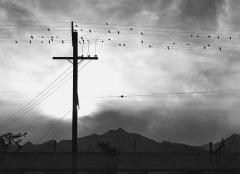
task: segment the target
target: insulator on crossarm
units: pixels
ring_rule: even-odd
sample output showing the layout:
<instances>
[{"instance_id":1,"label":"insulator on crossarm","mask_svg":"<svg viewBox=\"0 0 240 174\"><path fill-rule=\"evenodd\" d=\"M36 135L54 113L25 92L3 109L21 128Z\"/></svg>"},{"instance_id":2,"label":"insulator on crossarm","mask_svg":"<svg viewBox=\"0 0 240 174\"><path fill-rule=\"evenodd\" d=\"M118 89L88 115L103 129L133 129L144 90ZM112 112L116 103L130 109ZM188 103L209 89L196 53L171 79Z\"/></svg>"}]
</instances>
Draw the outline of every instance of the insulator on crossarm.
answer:
<instances>
[{"instance_id":1,"label":"insulator on crossarm","mask_svg":"<svg viewBox=\"0 0 240 174\"><path fill-rule=\"evenodd\" d=\"M64 40L62 40L62 44L64 44Z\"/></svg>"},{"instance_id":2,"label":"insulator on crossarm","mask_svg":"<svg viewBox=\"0 0 240 174\"><path fill-rule=\"evenodd\" d=\"M33 36L31 34L31 39L33 39Z\"/></svg>"}]
</instances>

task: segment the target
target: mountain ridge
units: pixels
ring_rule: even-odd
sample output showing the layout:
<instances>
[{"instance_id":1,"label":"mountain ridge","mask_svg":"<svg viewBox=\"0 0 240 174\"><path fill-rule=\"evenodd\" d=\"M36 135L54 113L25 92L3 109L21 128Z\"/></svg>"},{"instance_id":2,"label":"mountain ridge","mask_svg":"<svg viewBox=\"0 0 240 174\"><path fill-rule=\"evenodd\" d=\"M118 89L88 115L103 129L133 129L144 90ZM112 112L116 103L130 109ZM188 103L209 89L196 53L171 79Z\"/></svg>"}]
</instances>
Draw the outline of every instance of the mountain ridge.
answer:
<instances>
[{"instance_id":1,"label":"mountain ridge","mask_svg":"<svg viewBox=\"0 0 240 174\"><path fill-rule=\"evenodd\" d=\"M99 142L105 143L109 143L113 147L117 149L122 152L134 152L157 153L204 153L209 152L209 143L201 146L192 146L185 144L166 141L159 142L136 133L132 133L120 128L116 129L111 129L106 132L102 134L97 134L95 133L84 137L78 138L78 152L101 152L101 149L98 145ZM29 152L33 151L40 152L51 152L55 151L60 152L71 152L71 140L62 140L57 142L54 140L50 140L40 144L33 144L30 142L25 143L21 151L24 152ZM232 135L225 139L224 141L226 145L224 152L236 153L240 153L240 149L237 147L240 147L240 135L236 134L232 134ZM219 146L220 142L218 142L213 144L213 151Z\"/></svg>"},{"instance_id":2,"label":"mountain ridge","mask_svg":"<svg viewBox=\"0 0 240 174\"><path fill-rule=\"evenodd\" d=\"M179 143L175 143L164 141L160 143L154 140L141 135L136 133L131 133L121 128L116 129L112 129L102 134L92 134L84 137L78 138L78 151L83 152L102 152L98 145L99 142L103 142L108 143L113 147L117 149L122 152L135 152L158 153L198 153L207 151L201 148ZM50 140L41 144L37 144L35 145L30 142L23 145L22 152L27 152L31 151L44 152L54 151L61 152L71 152L71 140L62 140L54 144L56 140ZM55 149L55 144L57 149Z\"/></svg>"}]
</instances>

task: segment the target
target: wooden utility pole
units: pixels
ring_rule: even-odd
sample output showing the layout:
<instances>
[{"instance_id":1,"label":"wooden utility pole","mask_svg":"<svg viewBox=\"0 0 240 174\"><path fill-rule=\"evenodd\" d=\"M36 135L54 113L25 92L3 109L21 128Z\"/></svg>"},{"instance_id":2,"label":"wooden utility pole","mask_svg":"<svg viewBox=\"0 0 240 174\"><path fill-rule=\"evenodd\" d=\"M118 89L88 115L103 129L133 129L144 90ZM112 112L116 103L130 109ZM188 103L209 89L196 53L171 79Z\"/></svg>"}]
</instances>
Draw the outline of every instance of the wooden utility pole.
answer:
<instances>
[{"instance_id":1,"label":"wooden utility pole","mask_svg":"<svg viewBox=\"0 0 240 174\"><path fill-rule=\"evenodd\" d=\"M73 57L53 57L53 59L62 59L72 60L71 62L73 65L73 95L72 114L72 172L73 174L77 174L77 168L76 170L77 164L77 140L78 134L77 136L78 128L78 104L79 106L78 99L78 60L95 60L99 58L95 55L94 57L90 57L89 55L86 57L82 56L78 57L78 32L74 30L73 22L71 22L72 38L73 53Z\"/></svg>"}]
</instances>

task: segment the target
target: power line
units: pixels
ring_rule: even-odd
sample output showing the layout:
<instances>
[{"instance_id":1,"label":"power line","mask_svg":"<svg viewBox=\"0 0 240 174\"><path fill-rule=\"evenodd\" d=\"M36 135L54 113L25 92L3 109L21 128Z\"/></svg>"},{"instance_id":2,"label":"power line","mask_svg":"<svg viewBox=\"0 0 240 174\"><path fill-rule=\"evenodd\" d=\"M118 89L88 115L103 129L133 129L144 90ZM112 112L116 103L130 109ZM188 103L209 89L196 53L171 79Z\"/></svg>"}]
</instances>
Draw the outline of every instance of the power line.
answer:
<instances>
[{"instance_id":1,"label":"power line","mask_svg":"<svg viewBox=\"0 0 240 174\"><path fill-rule=\"evenodd\" d=\"M163 26L149 25L145 25L127 24L122 24L107 22L89 22L77 20L74 23L77 25L99 26L112 27L118 28L121 27L126 27L131 28L129 27L138 28L152 28L156 29L157 28L174 29L178 28L179 29L192 29L196 30L215 31L231 31L236 32L236 31L230 28L226 27L223 29L216 28L212 28L200 25L196 25L189 27L185 25L186 26L179 26L173 25ZM7 24L17 25L25 23L29 24L30 23L39 24L37 23L48 24L52 24L50 25L57 24L65 24L67 25L71 22L69 21L56 21L38 20L26 20L28 21L21 20L11 21L1 20L3 26L5 22L7 26ZM16 22L13 24L11 23Z\"/></svg>"},{"instance_id":2,"label":"power line","mask_svg":"<svg viewBox=\"0 0 240 174\"><path fill-rule=\"evenodd\" d=\"M60 122L61 121L68 115L71 110L69 110L60 118L58 118L60 119L56 121L49 129L45 131L46 132L42 134L44 135L40 136L40 138L38 138L37 142L36 140L36 144L37 144L47 136L50 132L51 131L57 126Z\"/></svg>"},{"instance_id":3,"label":"power line","mask_svg":"<svg viewBox=\"0 0 240 174\"><path fill-rule=\"evenodd\" d=\"M2 130L8 127L20 119L24 117L26 113L30 112L32 110L38 105L44 101L46 99L58 89L64 84L59 85L61 86L56 86L58 85L68 76L65 76L64 79L63 79L55 84L44 94L35 101L29 105L23 110L13 118L9 121L11 123L6 123L6 124L0 127L1 130L2 128ZM70 75L69 73L68 75Z\"/></svg>"},{"instance_id":4,"label":"power line","mask_svg":"<svg viewBox=\"0 0 240 174\"><path fill-rule=\"evenodd\" d=\"M7 120L3 123L1 123L0 129L7 126L7 123L5 122L12 121L18 120L18 117L20 117L31 110L42 101L44 100L41 100L46 98L50 95L47 94L52 94L52 90L57 87L58 83L59 84L71 74L71 72L66 73L68 71L70 67L68 67L64 72L59 75L61 76L59 76L52 82L41 92L36 96L29 102L23 107L14 114ZM43 98L44 96L45 98ZM4 124L5 123L5 126Z\"/></svg>"},{"instance_id":5,"label":"power line","mask_svg":"<svg viewBox=\"0 0 240 174\"><path fill-rule=\"evenodd\" d=\"M71 67L69 67L66 69L53 81L45 88L31 100L25 105L12 115L6 120L4 121L0 124L0 128L7 122L13 118L20 113L21 113L34 101L39 97L45 92L57 81L68 71L69 71Z\"/></svg>"},{"instance_id":6,"label":"power line","mask_svg":"<svg viewBox=\"0 0 240 174\"><path fill-rule=\"evenodd\" d=\"M218 90L214 91L199 91L183 92L166 92L168 93L160 92L144 94L136 94L116 95L108 96L104 96L88 97L91 98L119 98L136 97L158 97L162 96L177 95L179 96L183 95L200 94L219 94L217 95L222 94L233 94L240 93L240 90Z\"/></svg>"},{"instance_id":7,"label":"power line","mask_svg":"<svg viewBox=\"0 0 240 174\"><path fill-rule=\"evenodd\" d=\"M11 125L17 121L25 116L25 114L29 112L33 109L38 105L44 101L46 99L58 89L68 81L71 79L71 75L70 77L62 79L61 81L57 83L57 85L53 86L57 88L54 89L54 87L52 91L48 91L44 96L44 98L41 98L36 101L23 112L23 113L13 120L13 122L12 122L7 125L0 127L3 129L4 129L10 125ZM79 70L81 70L87 65L91 62L89 60L88 62L79 68ZM57 86L58 84L60 86ZM81 62L83 62L82 60Z\"/></svg>"}]
</instances>

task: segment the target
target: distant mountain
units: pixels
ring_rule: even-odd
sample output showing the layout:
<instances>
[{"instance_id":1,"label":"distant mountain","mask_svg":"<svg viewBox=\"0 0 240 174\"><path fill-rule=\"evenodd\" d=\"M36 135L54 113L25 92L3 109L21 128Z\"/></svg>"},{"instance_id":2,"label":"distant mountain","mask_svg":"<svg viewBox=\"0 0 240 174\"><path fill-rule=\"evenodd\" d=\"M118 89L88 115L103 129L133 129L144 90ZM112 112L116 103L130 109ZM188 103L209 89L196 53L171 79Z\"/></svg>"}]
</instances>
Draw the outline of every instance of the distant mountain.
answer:
<instances>
[{"instance_id":1,"label":"distant mountain","mask_svg":"<svg viewBox=\"0 0 240 174\"><path fill-rule=\"evenodd\" d=\"M134 152L134 143L135 145L136 152L159 153L170 153L168 152L177 153L196 153L207 152L203 149L198 147L194 147L183 144L173 143L164 141L164 142L159 143L151 139L145 137L141 135L133 133L129 133L121 128L114 130L110 130L102 135L94 134L84 137L78 139L78 151L89 152L100 152L101 150L97 144L100 142L109 142L110 146L115 148L123 152ZM51 140L42 144L34 145L30 143L26 143L21 151L42 151L40 152L54 151L55 141ZM62 152L67 152L71 151L71 140L62 140L56 144L57 151Z\"/></svg>"},{"instance_id":2,"label":"distant mountain","mask_svg":"<svg viewBox=\"0 0 240 174\"><path fill-rule=\"evenodd\" d=\"M223 143L224 141L224 149L223 147L222 152L233 153L240 153L240 135L238 134L232 134L231 136L225 139L224 139ZM216 150L219 146L221 142L222 141L214 143L213 144L213 151L217 151ZM205 150L209 150L209 144L206 144L202 146L200 147Z\"/></svg>"}]
</instances>

